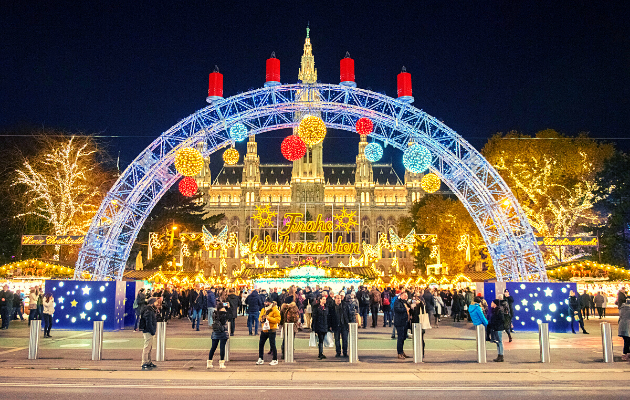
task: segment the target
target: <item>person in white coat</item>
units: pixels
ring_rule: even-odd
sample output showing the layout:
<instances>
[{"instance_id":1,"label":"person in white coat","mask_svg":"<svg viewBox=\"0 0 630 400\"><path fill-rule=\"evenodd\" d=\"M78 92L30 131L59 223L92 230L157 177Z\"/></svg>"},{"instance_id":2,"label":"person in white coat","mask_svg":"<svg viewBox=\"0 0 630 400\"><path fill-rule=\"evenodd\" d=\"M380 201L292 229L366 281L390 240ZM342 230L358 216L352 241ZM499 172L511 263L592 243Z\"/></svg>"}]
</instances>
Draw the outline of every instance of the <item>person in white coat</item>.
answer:
<instances>
[{"instance_id":1,"label":"person in white coat","mask_svg":"<svg viewBox=\"0 0 630 400\"><path fill-rule=\"evenodd\" d=\"M55 304L54 299L51 293L47 293L44 295L43 306L43 311L44 333L44 338L50 338L50 332L52 327L53 317L55 310Z\"/></svg>"},{"instance_id":2,"label":"person in white coat","mask_svg":"<svg viewBox=\"0 0 630 400\"><path fill-rule=\"evenodd\" d=\"M445 307L445 305L442 299L437 290L435 290L433 294L434 300L434 309L435 327L439 327L440 316L442 315L442 311Z\"/></svg>"}]
</instances>

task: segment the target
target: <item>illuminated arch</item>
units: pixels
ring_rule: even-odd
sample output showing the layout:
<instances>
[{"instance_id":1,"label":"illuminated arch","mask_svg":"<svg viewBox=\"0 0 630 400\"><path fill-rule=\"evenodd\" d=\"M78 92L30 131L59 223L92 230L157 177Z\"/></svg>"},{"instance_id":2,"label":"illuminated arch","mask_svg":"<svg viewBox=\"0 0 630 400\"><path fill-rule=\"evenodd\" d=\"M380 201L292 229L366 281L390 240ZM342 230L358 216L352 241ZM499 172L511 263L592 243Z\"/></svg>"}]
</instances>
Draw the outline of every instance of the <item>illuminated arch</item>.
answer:
<instances>
[{"instance_id":1,"label":"illuminated arch","mask_svg":"<svg viewBox=\"0 0 630 400\"><path fill-rule=\"evenodd\" d=\"M158 200L180 177L173 165L176 150L203 142L204 157L232 143L228 130L236 121L245 124L252 135L279 129L295 127L294 113L319 112L328 128L353 131L359 117L368 117L373 121L374 129L370 136L403 151L411 140L428 147L434 157L431 169L460 199L477 225L487 245L499 281L528 279L547 280L546 270L529 222L506 184L497 172L467 141L433 117L409 104L385 95L361 89L327 84L294 84L257 89L216 102L184 119L161 135L139 155L123 173L103 201L93 221L80 252L74 277L80 277L83 272L91 273L92 279L121 279L130 250L140 228Z\"/></svg>"}]
</instances>

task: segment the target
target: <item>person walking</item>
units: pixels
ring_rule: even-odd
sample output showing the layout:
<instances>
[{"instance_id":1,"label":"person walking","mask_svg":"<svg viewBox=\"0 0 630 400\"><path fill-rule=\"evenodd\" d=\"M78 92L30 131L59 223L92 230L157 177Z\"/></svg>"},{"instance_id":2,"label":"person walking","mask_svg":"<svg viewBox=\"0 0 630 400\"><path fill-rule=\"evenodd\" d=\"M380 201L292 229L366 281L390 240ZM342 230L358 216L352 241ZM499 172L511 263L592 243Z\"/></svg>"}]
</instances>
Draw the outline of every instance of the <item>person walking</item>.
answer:
<instances>
[{"instance_id":1,"label":"person walking","mask_svg":"<svg viewBox=\"0 0 630 400\"><path fill-rule=\"evenodd\" d=\"M590 300L590 296L586 290L584 290L584 292L580 297L580 307L582 314L582 319L584 319L589 320Z\"/></svg>"},{"instance_id":2,"label":"person walking","mask_svg":"<svg viewBox=\"0 0 630 400\"><path fill-rule=\"evenodd\" d=\"M426 288L423 293L422 295L422 299L425 307L425 311L428 315L430 322L430 316L434 315L435 313L436 306L435 305L435 301L434 297L429 288Z\"/></svg>"},{"instance_id":3,"label":"person walking","mask_svg":"<svg viewBox=\"0 0 630 400\"><path fill-rule=\"evenodd\" d=\"M208 326L211 327L213 326L214 318L214 311L216 310L217 306L216 295L213 287L207 291L206 297L206 301L208 316Z\"/></svg>"},{"instance_id":4,"label":"person walking","mask_svg":"<svg viewBox=\"0 0 630 400\"><path fill-rule=\"evenodd\" d=\"M213 368L213 357L218 346L220 346L220 355L219 368L224 369L225 368L225 351L228 338L228 329L227 327L228 317L225 306L220 302L213 308L212 315L209 314L209 318L213 321L211 326L213 331L211 337L212 343L207 362L207 369Z\"/></svg>"},{"instance_id":5,"label":"person walking","mask_svg":"<svg viewBox=\"0 0 630 400\"><path fill-rule=\"evenodd\" d=\"M575 335L576 332L574 327L574 323L577 315L579 322L579 326L582 330L584 334L588 334L584 327L584 323L581 311L581 307L580 300L572 289L570 292L568 308L568 312L571 319L571 325L572 331Z\"/></svg>"},{"instance_id":6,"label":"person walking","mask_svg":"<svg viewBox=\"0 0 630 400\"><path fill-rule=\"evenodd\" d=\"M50 338L50 332L52 327L53 321L53 317L55 310L55 304L54 299L51 293L46 293L44 297L43 306L43 311L44 333L44 338Z\"/></svg>"},{"instance_id":7,"label":"person walking","mask_svg":"<svg viewBox=\"0 0 630 400\"><path fill-rule=\"evenodd\" d=\"M593 300L598 314L599 319L602 319L603 315L603 307L605 299L604 298L601 293L602 292L597 292L597 293Z\"/></svg>"},{"instance_id":8,"label":"person walking","mask_svg":"<svg viewBox=\"0 0 630 400\"><path fill-rule=\"evenodd\" d=\"M615 303L620 309L626 302L627 296L625 287L622 287L619 291L617 295L617 299L615 302Z\"/></svg>"},{"instance_id":9,"label":"person walking","mask_svg":"<svg viewBox=\"0 0 630 400\"><path fill-rule=\"evenodd\" d=\"M139 326L143 333L144 343L142 355L142 370L149 370L158 367L151 361L151 354L153 343L153 339L156 333L157 327L157 310L156 308L157 298L153 297L148 300L147 304L144 308Z\"/></svg>"},{"instance_id":10,"label":"person walking","mask_svg":"<svg viewBox=\"0 0 630 400\"><path fill-rule=\"evenodd\" d=\"M512 342L512 337L510 332L511 328L511 322L512 320L510 314L510 310L508 302L504 299L504 295L498 294L497 296L498 304L501 308L503 315L504 325L504 329L509 338L509 342Z\"/></svg>"},{"instance_id":11,"label":"person walking","mask_svg":"<svg viewBox=\"0 0 630 400\"><path fill-rule=\"evenodd\" d=\"M18 320L18 315L20 320L24 321L23 310L23 299L22 295L21 290L17 290L13 298L13 310L11 318L14 320Z\"/></svg>"},{"instance_id":12,"label":"person walking","mask_svg":"<svg viewBox=\"0 0 630 400\"><path fill-rule=\"evenodd\" d=\"M319 299L319 303L313 307L312 314L312 331L316 334L318 339L319 353L318 358L321 360L326 358L323 352L323 346L325 337L328 331L328 319L329 309L326 305L326 298L327 297L323 296Z\"/></svg>"},{"instance_id":13,"label":"person walking","mask_svg":"<svg viewBox=\"0 0 630 400\"><path fill-rule=\"evenodd\" d=\"M408 296L406 291L402 291L398 297L394 304L394 324L397 334L397 347L398 359L404 359L409 357L404 352L404 342L407 336L407 328L410 318L408 301Z\"/></svg>"},{"instance_id":14,"label":"person walking","mask_svg":"<svg viewBox=\"0 0 630 400\"><path fill-rule=\"evenodd\" d=\"M40 319L39 318L37 304L38 299L39 295L37 287L33 287L30 289L29 298L29 319L28 326L30 326L32 320Z\"/></svg>"},{"instance_id":15,"label":"person walking","mask_svg":"<svg viewBox=\"0 0 630 400\"><path fill-rule=\"evenodd\" d=\"M381 302L381 294L376 287L372 287L372 289L369 294L369 303L370 309L372 316L372 328L376 328L378 324L378 314Z\"/></svg>"},{"instance_id":16,"label":"person walking","mask_svg":"<svg viewBox=\"0 0 630 400\"><path fill-rule=\"evenodd\" d=\"M603 317L606 318L606 310L608 302L608 298L605 291L604 293L603 290L601 293L604 299L603 306Z\"/></svg>"},{"instance_id":17,"label":"person walking","mask_svg":"<svg viewBox=\"0 0 630 400\"><path fill-rule=\"evenodd\" d=\"M2 291L0 291L0 314L2 321L1 329L5 330L9 328L9 324L13 313L13 302L14 294L9 289L9 285L5 284Z\"/></svg>"},{"instance_id":18,"label":"person walking","mask_svg":"<svg viewBox=\"0 0 630 400\"><path fill-rule=\"evenodd\" d=\"M260 365L264 364L264 347L267 340L269 340L272 354L272 360L269 365L278 365L277 351L276 346L276 330L281 319L281 317L275 302L271 302L270 298L266 299L263 307L260 312L259 320L262 326L259 342L259 358L255 365Z\"/></svg>"},{"instance_id":19,"label":"person walking","mask_svg":"<svg viewBox=\"0 0 630 400\"><path fill-rule=\"evenodd\" d=\"M367 318L369 310L370 305L370 301L369 294L364 286L360 286L358 291L357 296L359 303L359 312L362 323L362 328L365 329L367 328Z\"/></svg>"},{"instance_id":20,"label":"person walking","mask_svg":"<svg viewBox=\"0 0 630 400\"><path fill-rule=\"evenodd\" d=\"M235 328L235 322L237 317L240 300L239 296L236 295L234 289L229 289L228 295L226 300L229 304L228 309L228 319L230 323L230 336L234 336Z\"/></svg>"},{"instance_id":21,"label":"person walking","mask_svg":"<svg viewBox=\"0 0 630 400\"><path fill-rule=\"evenodd\" d=\"M348 346L349 324L351 320L350 312L347 301L342 301L342 295L338 294L335 297L335 304L329 312L328 318L329 324L329 329L333 332L334 336L336 351L336 357L341 357L343 352L343 357L348 357Z\"/></svg>"},{"instance_id":22,"label":"person walking","mask_svg":"<svg viewBox=\"0 0 630 400\"><path fill-rule=\"evenodd\" d=\"M250 337L253 334L258 335L258 327L259 317L260 311L264 306L263 302L257 290L255 289L246 297L245 302L248 311L247 325ZM252 328L255 331L252 333Z\"/></svg>"},{"instance_id":23,"label":"person walking","mask_svg":"<svg viewBox=\"0 0 630 400\"><path fill-rule=\"evenodd\" d=\"M146 303L145 292L144 294L145 288L140 288L135 300L133 306L135 313L135 318L134 331L138 331L139 325L140 320L142 316L142 312L143 312L147 302Z\"/></svg>"},{"instance_id":24,"label":"person walking","mask_svg":"<svg viewBox=\"0 0 630 400\"><path fill-rule=\"evenodd\" d=\"M305 328L311 329L312 315L312 311L314 300L314 296L311 288L307 286L304 291L305 302L304 317Z\"/></svg>"},{"instance_id":25,"label":"person walking","mask_svg":"<svg viewBox=\"0 0 630 400\"><path fill-rule=\"evenodd\" d=\"M461 308L460 304L461 304L459 295L456 290L453 290L452 297L452 305L451 309L453 318L453 322L460 322L461 310L462 312Z\"/></svg>"},{"instance_id":26,"label":"person walking","mask_svg":"<svg viewBox=\"0 0 630 400\"><path fill-rule=\"evenodd\" d=\"M513 303L514 305L515 299L511 295L508 289L504 289L504 299L508 307L507 322L506 320L507 332L511 343L512 339L510 333L511 331L513 334L513 326L514 308Z\"/></svg>"},{"instance_id":27,"label":"person walking","mask_svg":"<svg viewBox=\"0 0 630 400\"><path fill-rule=\"evenodd\" d=\"M205 297L199 285L191 292L190 300L191 298L192 318L192 329L199 331L200 322L202 318L203 309L206 303Z\"/></svg>"},{"instance_id":28,"label":"person walking","mask_svg":"<svg viewBox=\"0 0 630 400\"><path fill-rule=\"evenodd\" d=\"M440 318L445 307L443 300L437 290L433 293L434 307L434 314L435 324L436 328L439 327Z\"/></svg>"},{"instance_id":29,"label":"person walking","mask_svg":"<svg viewBox=\"0 0 630 400\"><path fill-rule=\"evenodd\" d=\"M491 304L492 312L491 318L488 324L489 328L491 331L491 337L493 342L496 343L497 347L498 354L497 358L492 361L496 362L504 362L504 353L502 337L503 330L505 329L505 325L504 312L500 302L503 301L499 299L495 299Z\"/></svg>"},{"instance_id":30,"label":"person walking","mask_svg":"<svg viewBox=\"0 0 630 400\"><path fill-rule=\"evenodd\" d=\"M619 309L618 336L622 337L624 343L623 350L622 359L625 361L630 361L630 298L627 298L626 301Z\"/></svg>"}]
</instances>

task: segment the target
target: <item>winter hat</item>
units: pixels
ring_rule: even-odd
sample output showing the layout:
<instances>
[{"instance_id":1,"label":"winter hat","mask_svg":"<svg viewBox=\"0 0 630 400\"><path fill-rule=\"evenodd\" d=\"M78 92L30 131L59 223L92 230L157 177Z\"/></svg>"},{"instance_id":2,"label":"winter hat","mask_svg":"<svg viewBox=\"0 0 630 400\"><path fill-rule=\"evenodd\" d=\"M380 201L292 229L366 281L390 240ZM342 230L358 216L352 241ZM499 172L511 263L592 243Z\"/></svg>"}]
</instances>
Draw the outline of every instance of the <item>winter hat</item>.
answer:
<instances>
[{"instance_id":1,"label":"winter hat","mask_svg":"<svg viewBox=\"0 0 630 400\"><path fill-rule=\"evenodd\" d=\"M481 303L482 300L481 299L479 296L476 296L474 299L474 303Z\"/></svg>"}]
</instances>

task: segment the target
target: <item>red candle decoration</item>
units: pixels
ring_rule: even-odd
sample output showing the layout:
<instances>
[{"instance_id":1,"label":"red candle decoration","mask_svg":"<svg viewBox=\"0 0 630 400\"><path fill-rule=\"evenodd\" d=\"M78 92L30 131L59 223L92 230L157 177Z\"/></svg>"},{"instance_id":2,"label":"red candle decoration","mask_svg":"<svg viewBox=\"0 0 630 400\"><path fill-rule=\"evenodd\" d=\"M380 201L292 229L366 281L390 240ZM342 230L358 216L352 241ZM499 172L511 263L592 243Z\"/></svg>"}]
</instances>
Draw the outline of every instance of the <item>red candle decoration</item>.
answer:
<instances>
[{"instance_id":1,"label":"red candle decoration","mask_svg":"<svg viewBox=\"0 0 630 400\"><path fill-rule=\"evenodd\" d=\"M266 60L266 82L269 83L269 82L280 83L280 59L275 58L275 54L272 54L272 57Z\"/></svg>"},{"instance_id":2,"label":"red candle decoration","mask_svg":"<svg viewBox=\"0 0 630 400\"><path fill-rule=\"evenodd\" d=\"M359 119L356 123L355 128L356 126L356 132L360 135L369 135L373 130L373 125L372 121L368 118L363 117Z\"/></svg>"},{"instance_id":3,"label":"red candle decoration","mask_svg":"<svg viewBox=\"0 0 630 400\"><path fill-rule=\"evenodd\" d=\"M398 97L412 97L412 85L411 74L407 72L403 69L403 72L399 73L397 77L397 91Z\"/></svg>"},{"instance_id":4,"label":"red candle decoration","mask_svg":"<svg viewBox=\"0 0 630 400\"><path fill-rule=\"evenodd\" d=\"M294 135L290 135L284 139L281 145L281 151L283 155L286 159L290 161L294 161L299 159L303 157L306 153L307 149L306 145L302 139L298 136Z\"/></svg>"},{"instance_id":5,"label":"red candle decoration","mask_svg":"<svg viewBox=\"0 0 630 400\"><path fill-rule=\"evenodd\" d=\"M215 67L215 71L209 74L209 79L208 98L223 98L223 75L218 72L218 68Z\"/></svg>"},{"instance_id":6,"label":"red candle decoration","mask_svg":"<svg viewBox=\"0 0 630 400\"><path fill-rule=\"evenodd\" d=\"M189 177L184 177L179 183L178 187L180 192L183 196L190 197L194 196L198 190L198 186L196 182L193 178Z\"/></svg>"},{"instance_id":7,"label":"red candle decoration","mask_svg":"<svg viewBox=\"0 0 630 400\"><path fill-rule=\"evenodd\" d=\"M340 82L355 82L354 65L354 60L348 56L340 60Z\"/></svg>"}]
</instances>

